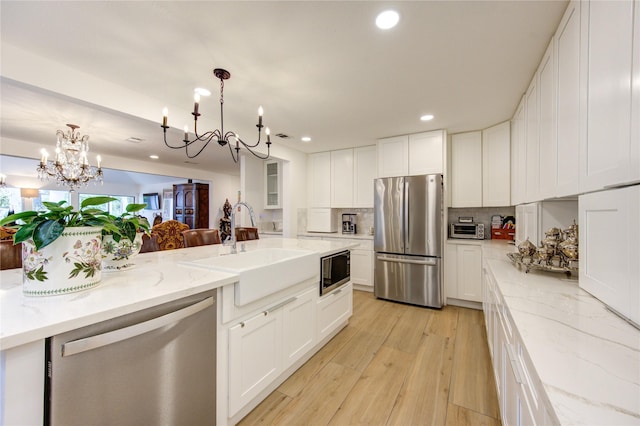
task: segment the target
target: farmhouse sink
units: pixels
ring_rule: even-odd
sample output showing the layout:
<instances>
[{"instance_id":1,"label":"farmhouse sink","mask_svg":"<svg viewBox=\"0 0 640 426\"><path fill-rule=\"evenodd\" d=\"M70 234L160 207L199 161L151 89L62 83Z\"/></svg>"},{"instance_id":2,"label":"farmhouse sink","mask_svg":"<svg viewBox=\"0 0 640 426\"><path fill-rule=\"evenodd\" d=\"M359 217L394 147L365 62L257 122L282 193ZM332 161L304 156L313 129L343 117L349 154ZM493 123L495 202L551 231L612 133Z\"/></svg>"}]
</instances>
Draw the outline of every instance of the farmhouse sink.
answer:
<instances>
[{"instance_id":1,"label":"farmhouse sink","mask_svg":"<svg viewBox=\"0 0 640 426\"><path fill-rule=\"evenodd\" d=\"M317 253L311 251L279 248L266 248L234 254L183 262L186 265L239 274L239 282L235 284L234 296L236 305L241 306L311 278L318 276L320 268L319 257Z\"/></svg>"}]
</instances>

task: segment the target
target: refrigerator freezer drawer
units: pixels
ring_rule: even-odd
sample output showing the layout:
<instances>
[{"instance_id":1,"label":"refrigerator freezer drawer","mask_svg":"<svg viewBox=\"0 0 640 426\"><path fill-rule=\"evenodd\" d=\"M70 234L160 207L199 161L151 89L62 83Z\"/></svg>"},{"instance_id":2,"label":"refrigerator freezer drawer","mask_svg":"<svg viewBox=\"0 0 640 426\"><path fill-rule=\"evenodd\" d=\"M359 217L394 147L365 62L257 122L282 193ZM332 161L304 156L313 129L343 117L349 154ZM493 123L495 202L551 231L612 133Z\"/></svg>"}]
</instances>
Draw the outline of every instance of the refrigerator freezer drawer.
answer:
<instances>
[{"instance_id":1,"label":"refrigerator freezer drawer","mask_svg":"<svg viewBox=\"0 0 640 426\"><path fill-rule=\"evenodd\" d=\"M436 308L442 308L441 269L441 258L410 256L377 253L375 261L374 293L376 297L406 303Z\"/></svg>"}]
</instances>

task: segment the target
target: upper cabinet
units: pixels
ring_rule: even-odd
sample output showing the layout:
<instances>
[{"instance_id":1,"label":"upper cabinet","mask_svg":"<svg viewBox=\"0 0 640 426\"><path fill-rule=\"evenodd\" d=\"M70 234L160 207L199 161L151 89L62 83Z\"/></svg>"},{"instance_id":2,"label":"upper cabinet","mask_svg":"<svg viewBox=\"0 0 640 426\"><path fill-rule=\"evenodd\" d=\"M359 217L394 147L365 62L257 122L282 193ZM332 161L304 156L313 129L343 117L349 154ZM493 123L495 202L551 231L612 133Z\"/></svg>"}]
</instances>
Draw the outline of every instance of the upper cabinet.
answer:
<instances>
[{"instance_id":1,"label":"upper cabinet","mask_svg":"<svg viewBox=\"0 0 640 426\"><path fill-rule=\"evenodd\" d=\"M331 156L330 152L308 154L308 206L315 208L331 208Z\"/></svg>"},{"instance_id":2,"label":"upper cabinet","mask_svg":"<svg viewBox=\"0 0 640 426\"><path fill-rule=\"evenodd\" d=\"M556 77L556 125L557 130L556 139L557 155L556 190L554 195L560 197L577 194L579 190L579 163L578 159L581 124L580 118L580 1L573 1L568 5L554 38Z\"/></svg>"},{"instance_id":3,"label":"upper cabinet","mask_svg":"<svg viewBox=\"0 0 640 426\"><path fill-rule=\"evenodd\" d=\"M536 72L525 95L525 138L523 147L525 151L526 160L525 191L524 197L527 202L539 200L540 185L539 184L540 173L539 150L539 123L538 92L538 74Z\"/></svg>"},{"instance_id":4,"label":"upper cabinet","mask_svg":"<svg viewBox=\"0 0 640 426\"><path fill-rule=\"evenodd\" d=\"M443 130L380 139L377 144L378 166L378 177L387 177L443 173L443 151L445 135Z\"/></svg>"},{"instance_id":5,"label":"upper cabinet","mask_svg":"<svg viewBox=\"0 0 640 426\"><path fill-rule=\"evenodd\" d=\"M331 159L331 207L336 208L348 208L353 206L354 170L354 164L353 149L346 149L344 150L333 151L330 153Z\"/></svg>"},{"instance_id":6,"label":"upper cabinet","mask_svg":"<svg viewBox=\"0 0 640 426\"><path fill-rule=\"evenodd\" d=\"M451 207L485 207L510 206L510 196L511 181L510 172L510 151L511 137L510 122L505 122L482 131L470 132L452 135L451 139L450 156Z\"/></svg>"},{"instance_id":7,"label":"upper cabinet","mask_svg":"<svg viewBox=\"0 0 640 426\"><path fill-rule=\"evenodd\" d=\"M507 206L511 205L510 192L510 139L511 133L509 121L489 128L482 131L482 204L484 207Z\"/></svg>"},{"instance_id":8,"label":"upper cabinet","mask_svg":"<svg viewBox=\"0 0 640 426\"><path fill-rule=\"evenodd\" d=\"M526 174L526 121L526 107L524 95L512 120L511 131L511 201L514 206L525 202Z\"/></svg>"},{"instance_id":9,"label":"upper cabinet","mask_svg":"<svg viewBox=\"0 0 640 426\"><path fill-rule=\"evenodd\" d=\"M282 208L282 163L279 161L273 161L269 160L264 162L264 170L265 174L264 183L264 191L265 199L264 201L265 209L278 209Z\"/></svg>"},{"instance_id":10,"label":"upper cabinet","mask_svg":"<svg viewBox=\"0 0 640 426\"><path fill-rule=\"evenodd\" d=\"M354 164L354 178L353 201L353 207L364 208L373 208L374 190L374 180L376 177L376 162L377 156L376 145L357 148L354 148L353 152Z\"/></svg>"},{"instance_id":11,"label":"upper cabinet","mask_svg":"<svg viewBox=\"0 0 640 426\"><path fill-rule=\"evenodd\" d=\"M553 40L549 45L540 64L537 75L538 81L538 153L538 178L537 193L534 198L539 199L551 198L555 196L556 191L557 169L556 113L556 98L554 56L554 45Z\"/></svg>"},{"instance_id":12,"label":"upper cabinet","mask_svg":"<svg viewBox=\"0 0 640 426\"><path fill-rule=\"evenodd\" d=\"M479 131L452 135L451 140L451 166L450 171L451 193L451 207L482 207L482 133Z\"/></svg>"},{"instance_id":13,"label":"upper cabinet","mask_svg":"<svg viewBox=\"0 0 640 426\"><path fill-rule=\"evenodd\" d=\"M636 62L634 71L634 5L636 22L639 1L594 1L582 3L581 8L581 73L581 82L585 85L586 107L581 118L586 124L586 133L580 144L580 192L586 192L636 181L640 176L637 164L638 139L631 140L632 122L636 127L638 119L636 108L636 115L632 121L632 77L636 85L633 89L637 94L638 73ZM636 28L636 43L640 29ZM639 51L640 46L636 45L635 52Z\"/></svg>"},{"instance_id":14,"label":"upper cabinet","mask_svg":"<svg viewBox=\"0 0 640 426\"><path fill-rule=\"evenodd\" d=\"M308 207L313 208L373 208L373 181L376 176L376 146L366 146L358 148L346 149L308 155Z\"/></svg>"}]
</instances>

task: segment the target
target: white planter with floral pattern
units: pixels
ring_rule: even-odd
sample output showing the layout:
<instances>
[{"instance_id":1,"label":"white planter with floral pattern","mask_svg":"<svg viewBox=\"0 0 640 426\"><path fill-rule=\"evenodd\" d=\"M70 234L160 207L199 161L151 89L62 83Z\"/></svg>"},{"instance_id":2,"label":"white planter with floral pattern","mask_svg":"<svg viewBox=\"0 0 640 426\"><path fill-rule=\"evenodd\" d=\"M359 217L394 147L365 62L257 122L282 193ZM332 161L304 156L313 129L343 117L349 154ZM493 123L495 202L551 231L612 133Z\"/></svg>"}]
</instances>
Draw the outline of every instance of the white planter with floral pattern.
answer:
<instances>
[{"instance_id":1,"label":"white planter with floral pattern","mask_svg":"<svg viewBox=\"0 0 640 426\"><path fill-rule=\"evenodd\" d=\"M47 296L65 294L91 288L97 286L101 280L102 265L101 246L101 227L69 227L52 243L36 252L32 240L23 241L23 293L27 296Z\"/></svg>"},{"instance_id":2,"label":"white planter with floral pattern","mask_svg":"<svg viewBox=\"0 0 640 426\"><path fill-rule=\"evenodd\" d=\"M101 252L103 265L102 267L104 272L127 270L134 266L133 258L137 256L141 249L142 245L142 233L137 233L133 242L126 238L121 238L119 242L116 242L111 235L107 235L103 236L102 247Z\"/></svg>"}]
</instances>

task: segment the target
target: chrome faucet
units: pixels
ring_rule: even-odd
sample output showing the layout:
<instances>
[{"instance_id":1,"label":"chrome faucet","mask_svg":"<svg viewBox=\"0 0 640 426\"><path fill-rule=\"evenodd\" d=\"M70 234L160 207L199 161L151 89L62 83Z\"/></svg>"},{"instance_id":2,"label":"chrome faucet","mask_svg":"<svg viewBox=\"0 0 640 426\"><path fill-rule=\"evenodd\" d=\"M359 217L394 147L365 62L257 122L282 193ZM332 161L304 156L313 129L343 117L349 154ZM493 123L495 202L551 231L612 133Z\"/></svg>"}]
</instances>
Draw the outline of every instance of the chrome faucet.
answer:
<instances>
[{"instance_id":1,"label":"chrome faucet","mask_svg":"<svg viewBox=\"0 0 640 426\"><path fill-rule=\"evenodd\" d=\"M230 234L227 238L224 243L226 245L231 243L231 254L236 254L237 252L236 246L235 223L235 216L237 209L240 205L244 206L248 209L251 221L251 226L255 228L255 221L254 212L251 206L244 202L238 202L232 207L231 214Z\"/></svg>"}]
</instances>

